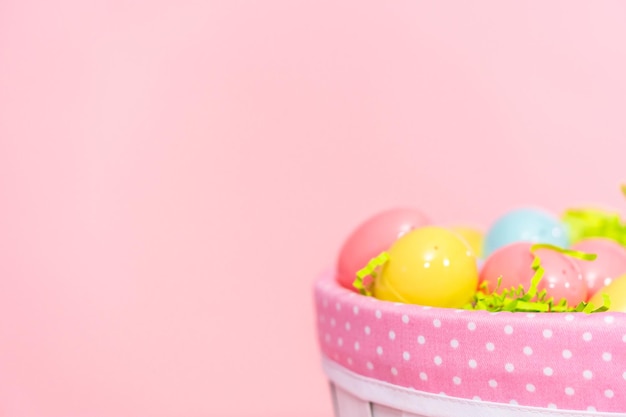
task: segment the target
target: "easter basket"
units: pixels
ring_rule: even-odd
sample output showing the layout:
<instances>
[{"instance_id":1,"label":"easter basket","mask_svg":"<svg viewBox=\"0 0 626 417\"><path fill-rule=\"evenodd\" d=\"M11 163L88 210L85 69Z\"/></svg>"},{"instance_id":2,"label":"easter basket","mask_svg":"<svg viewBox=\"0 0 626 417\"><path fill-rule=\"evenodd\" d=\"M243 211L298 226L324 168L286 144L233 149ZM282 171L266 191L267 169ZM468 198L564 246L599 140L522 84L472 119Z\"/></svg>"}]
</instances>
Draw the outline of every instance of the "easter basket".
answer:
<instances>
[{"instance_id":1,"label":"easter basket","mask_svg":"<svg viewBox=\"0 0 626 417\"><path fill-rule=\"evenodd\" d=\"M361 295L338 284L332 271L316 279L314 290L318 337L324 372L330 381L335 417L437 417L478 416L482 417L626 416L626 314L614 312L587 314L581 312L549 313L494 312L420 306L379 300Z\"/></svg>"}]
</instances>

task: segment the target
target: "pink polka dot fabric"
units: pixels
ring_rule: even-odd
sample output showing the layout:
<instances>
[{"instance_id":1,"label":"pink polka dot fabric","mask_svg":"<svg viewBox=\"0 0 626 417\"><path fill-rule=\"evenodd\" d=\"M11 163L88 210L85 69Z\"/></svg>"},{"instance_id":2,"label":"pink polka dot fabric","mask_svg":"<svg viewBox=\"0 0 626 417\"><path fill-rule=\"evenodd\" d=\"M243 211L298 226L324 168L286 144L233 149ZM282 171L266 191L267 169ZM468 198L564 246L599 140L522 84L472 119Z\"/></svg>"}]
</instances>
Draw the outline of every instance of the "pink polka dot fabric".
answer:
<instances>
[{"instance_id":1,"label":"pink polka dot fabric","mask_svg":"<svg viewBox=\"0 0 626 417\"><path fill-rule=\"evenodd\" d=\"M329 272L315 283L315 298L319 342L323 354L332 361L358 374L400 386L426 392L462 398L510 404L586 411L626 412L626 313L552 313L536 314L474 311L434 308L381 301L354 293L339 286Z\"/></svg>"}]
</instances>

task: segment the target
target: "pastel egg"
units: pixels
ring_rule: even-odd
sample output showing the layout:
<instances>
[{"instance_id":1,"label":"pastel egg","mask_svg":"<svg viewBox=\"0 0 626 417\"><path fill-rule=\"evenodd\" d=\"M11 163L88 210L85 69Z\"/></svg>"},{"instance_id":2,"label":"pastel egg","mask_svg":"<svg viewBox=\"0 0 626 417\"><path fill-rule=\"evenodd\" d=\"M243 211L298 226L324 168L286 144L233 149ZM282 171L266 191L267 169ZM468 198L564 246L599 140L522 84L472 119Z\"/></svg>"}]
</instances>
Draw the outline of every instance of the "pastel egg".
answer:
<instances>
[{"instance_id":1,"label":"pastel egg","mask_svg":"<svg viewBox=\"0 0 626 417\"><path fill-rule=\"evenodd\" d=\"M481 230L475 227L467 226L454 226L449 228L463 238L470 247L474 253L477 258L481 259L483 256L484 234Z\"/></svg>"},{"instance_id":2,"label":"pastel egg","mask_svg":"<svg viewBox=\"0 0 626 417\"><path fill-rule=\"evenodd\" d=\"M596 292L594 296L588 301L596 307L603 306L603 299L602 294L609 295L610 303L609 311L621 312L626 313L626 275L622 275L612 280L610 284Z\"/></svg>"},{"instance_id":3,"label":"pastel egg","mask_svg":"<svg viewBox=\"0 0 626 417\"><path fill-rule=\"evenodd\" d=\"M500 248L493 253L486 261L480 272L480 282L487 282L489 292L495 290L497 286L498 278L501 278L501 284L498 291L515 287L523 286L525 290L529 289L531 280L536 272L531 268L536 255L540 258L540 265L544 270L544 274L538 286L539 291L545 289L548 296L553 298L557 302L565 298L569 305L575 305L587 299L587 287L577 262L572 258L557 251L549 249L539 249L532 251L533 242L516 242Z\"/></svg>"},{"instance_id":4,"label":"pastel egg","mask_svg":"<svg viewBox=\"0 0 626 417\"><path fill-rule=\"evenodd\" d=\"M557 217L546 211L534 208L521 208L509 212L498 219L488 230L485 237L484 252L485 257L490 255L499 248L512 243L521 241L537 243L546 243L561 247L569 247L569 241L568 232L564 224Z\"/></svg>"},{"instance_id":5,"label":"pastel egg","mask_svg":"<svg viewBox=\"0 0 626 417\"><path fill-rule=\"evenodd\" d=\"M540 257L541 265L545 271L542 279L538 287L539 291L546 289L548 297L553 297L556 303L563 299L567 300L568 305L573 306L588 299L588 290L580 269L575 259L571 257L549 249L541 249L534 252Z\"/></svg>"},{"instance_id":6,"label":"pastel egg","mask_svg":"<svg viewBox=\"0 0 626 417\"><path fill-rule=\"evenodd\" d=\"M592 261L578 260L578 264L588 288L588 296L591 297L601 288L610 284L613 279L626 273L626 248L611 239L605 238L586 238L573 245L571 249L597 255L596 259Z\"/></svg>"},{"instance_id":7,"label":"pastel egg","mask_svg":"<svg viewBox=\"0 0 626 417\"><path fill-rule=\"evenodd\" d=\"M498 284L498 279L501 279L499 290L508 289L522 285L527 290L534 272L531 267L534 257L531 251L532 243L526 242L516 242L499 248L486 259L480 271L480 282L487 282L489 291L494 291Z\"/></svg>"},{"instance_id":8,"label":"pastel egg","mask_svg":"<svg viewBox=\"0 0 626 417\"><path fill-rule=\"evenodd\" d=\"M430 224L430 220L419 210L412 208L396 208L381 212L371 217L357 227L349 236L344 243L339 253L337 264L337 280L344 287L356 291L353 285L357 272L366 266L370 260L384 251L388 250L397 239L411 230Z\"/></svg>"},{"instance_id":9,"label":"pastel egg","mask_svg":"<svg viewBox=\"0 0 626 417\"><path fill-rule=\"evenodd\" d=\"M388 251L389 259L374 283L373 292L374 297L384 300L439 307L459 308L467 304L477 289L478 277L476 258L464 240L447 228L427 226L409 232L396 241Z\"/></svg>"}]
</instances>

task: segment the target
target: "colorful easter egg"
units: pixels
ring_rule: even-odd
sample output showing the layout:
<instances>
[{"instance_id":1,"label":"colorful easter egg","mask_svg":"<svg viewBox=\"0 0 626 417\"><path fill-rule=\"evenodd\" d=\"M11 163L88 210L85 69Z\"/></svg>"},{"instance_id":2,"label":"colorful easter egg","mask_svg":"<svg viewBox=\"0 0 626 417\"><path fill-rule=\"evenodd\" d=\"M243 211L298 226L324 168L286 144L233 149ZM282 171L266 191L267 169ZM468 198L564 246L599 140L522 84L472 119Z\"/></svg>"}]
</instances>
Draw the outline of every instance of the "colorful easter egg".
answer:
<instances>
[{"instance_id":1,"label":"colorful easter egg","mask_svg":"<svg viewBox=\"0 0 626 417\"><path fill-rule=\"evenodd\" d=\"M419 210L412 208L397 208L381 212L365 221L352 232L344 243L340 251L337 263L337 279L343 287L354 290L353 283L359 270L366 266L370 260L384 251L388 250L397 239L413 229L429 224L430 220Z\"/></svg>"},{"instance_id":2,"label":"colorful easter egg","mask_svg":"<svg viewBox=\"0 0 626 417\"><path fill-rule=\"evenodd\" d=\"M564 224L555 216L543 210L532 208L521 208L507 213L498 219L488 230L485 237L484 252L485 257L490 255L499 248L512 243L521 241L537 243L546 243L565 248L569 245L569 239L567 230Z\"/></svg>"},{"instance_id":3,"label":"colorful easter egg","mask_svg":"<svg viewBox=\"0 0 626 417\"><path fill-rule=\"evenodd\" d=\"M521 286L528 290L531 280L535 273L532 267L535 256L539 256L541 265L544 270L544 274L538 286L538 290L546 290L548 297L552 297L557 302L565 298L569 305L575 305L587 299L587 288L578 264L574 259L555 250L549 249L540 249L532 250L533 243L527 242L516 242L500 248L487 258L480 274L480 282L487 282L488 290L492 291L496 289L499 277L501 281L500 290Z\"/></svg>"},{"instance_id":4,"label":"colorful easter egg","mask_svg":"<svg viewBox=\"0 0 626 417\"><path fill-rule=\"evenodd\" d=\"M531 250L532 243L526 242L515 242L498 249L485 260L480 272L480 282L487 282L489 291L494 291L498 284L498 279L501 279L499 290L512 288L521 285L527 290L534 272L531 267L533 262L534 256Z\"/></svg>"},{"instance_id":5,"label":"colorful easter egg","mask_svg":"<svg viewBox=\"0 0 626 417\"><path fill-rule=\"evenodd\" d=\"M470 247L478 259L482 259L483 255L484 233L479 229L474 227L466 226L454 226L450 228L450 229L457 234L463 238Z\"/></svg>"},{"instance_id":6,"label":"colorful easter egg","mask_svg":"<svg viewBox=\"0 0 626 417\"><path fill-rule=\"evenodd\" d=\"M613 279L626 273L626 248L609 238L586 238L573 245L571 249L597 255L596 259L592 261L579 260L578 263L588 288L588 297L592 297L600 288L610 284Z\"/></svg>"},{"instance_id":7,"label":"colorful easter egg","mask_svg":"<svg viewBox=\"0 0 626 417\"><path fill-rule=\"evenodd\" d=\"M590 298L589 303L593 304L596 307L603 305L603 299L602 294L609 295L610 303L609 311L621 312L626 313L626 275L621 275L621 276L614 278L610 284L598 290L593 297Z\"/></svg>"},{"instance_id":8,"label":"colorful easter egg","mask_svg":"<svg viewBox=\"0 0 626 417\"><path fill-rule=\"evenodd\" d=\"M478 278L476 259L466 242L452 231L441 227L427 226L409 232L396 241L388 251L389 259L374 282L373 294L376 298L391 301L432 306L457 308L465 305L470 301L477 288Z\"/></svg>"},{"instance_id":9,"label":"colorful easter egg","mask_svg":"<svg viewBox=\"0 0 626 417\"><path fill-rule=\"evenodd\" d=\"M556 302L565 299L570 306L574 306L588 298L587 291L587 287L579 267L575 259L571 257L550 249L540 249L535 251L535 254L539 256L541 261L541 265L544 269L544 274L538 288L540 291L546 289L548 297L553 297Z\"/></svg>"}]
</instances>

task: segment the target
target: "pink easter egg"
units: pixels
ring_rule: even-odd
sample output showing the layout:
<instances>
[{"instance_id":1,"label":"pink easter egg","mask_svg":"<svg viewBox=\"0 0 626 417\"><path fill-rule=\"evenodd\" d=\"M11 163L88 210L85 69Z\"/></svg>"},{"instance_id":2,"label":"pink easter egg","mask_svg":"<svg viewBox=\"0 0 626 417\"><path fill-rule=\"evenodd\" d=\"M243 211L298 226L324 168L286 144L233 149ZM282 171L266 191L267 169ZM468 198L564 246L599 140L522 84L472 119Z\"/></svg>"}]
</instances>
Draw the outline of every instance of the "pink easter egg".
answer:
<instances>
[{"instance_id":1,"label":"pink easter egg","mask_svg":"<svg viewBox=\"0 0 626 417\"><path fill-rule=\"evenodd\" d=\"M531 267L534 257L531 251L532 242L515 242L502 247L493 252L485 261L480 271L480 282L487 282L489 291L494 291L498 284L498 279L501 278L501 282L499 290L512 288L522 285L527 289L534 272Z\"/></svg>"},{"instance_id":2,"label":"pink easter egg","mask_svg":"<svg viewBox=\"0 0 626 417\"><path fill-rule=\"evenodd\" d=\"M535 255L539 256L544 274L538 287L540 291L545 289L549 297L553 297L556 302L566 298L569 305L575 305L587 299L587 287L577 262L572 258L557 251L546 249L530 250L534 243L524 242L517 242L503 247L495 251L486 261L480 273L480 282L487 281L489 290L495 290L499 276L502 277L500 290L522 285L525 289L529 288L531 280L535 272L532 268L532 265Z\"/></svg>"},{"instance_id":3,"label":"pink easter egg","mask_svg":"<svg viewBox=\"0 0 626 417\"><path fill-rule=\"evenodd\" d=\"M413 229L430 224L430 220L419 210L412 208L397 208L381 212L368 219L355 229L346 240L340 251L337 264L337 279L343 287L354 290L353 283L359 270L366 266L370 260L384 251L388 250L397 239Z\"/></svg>"},{"instance_id":4,"label":"pink easter egg","mask_svg":"<svg viewBox=\"0 0 626 417\"><path fill-rule=\"evenodd\" d=\"M539 290L546 289L548 296L553 298L557 302L565 298L570 306L574 306L588 298L588 289L576 259L553 250L547 249L539 249L534 252L541 258L541 265L545 271L542 279L538 287Z\"/></svg>"},{"instance_id":5,"label":"pink easter egg","mask_svg":"<svg viewBox=\"0 0 626 417\"><path fill-rule=\"evenodd\" d=\"M588 297L591 298L599 289L604 287L611 283L613 279L626 274L626 249L615 241L610 238L588 238L581 240L572 246L572 249L597 255L596 259L592 261L577 260L578 264L588 288Z\"/></svg>"}]
</instances>

